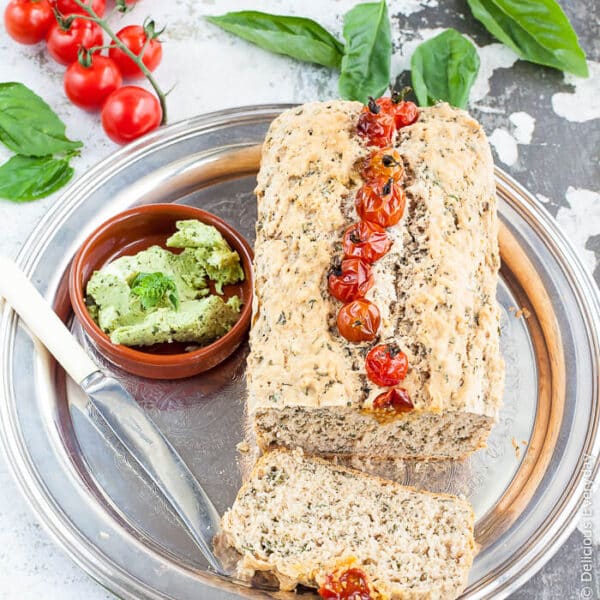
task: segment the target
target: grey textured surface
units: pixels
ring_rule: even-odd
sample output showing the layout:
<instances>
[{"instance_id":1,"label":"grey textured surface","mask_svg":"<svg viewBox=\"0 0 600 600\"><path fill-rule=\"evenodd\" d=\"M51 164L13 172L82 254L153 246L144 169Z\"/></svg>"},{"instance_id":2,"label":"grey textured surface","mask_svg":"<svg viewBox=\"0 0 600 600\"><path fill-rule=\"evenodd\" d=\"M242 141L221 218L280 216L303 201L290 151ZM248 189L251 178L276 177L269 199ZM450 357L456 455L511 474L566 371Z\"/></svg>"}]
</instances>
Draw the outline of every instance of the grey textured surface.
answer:
<instances>
[{"instance_id":1,"label":"grey textured surface","mask_svg":"<svg viewBox=\"0 0 600 600\"><path fill-rule=\"evenodd\" d=\"M600 3L596 0L560 0L578 33L596 77L586 83L550 69L520 61L498 45L478 22L470 16L465 0L388 0L393 18L394 55L393 71L402 83L411 48L443 27L452 26L471 37L481 50L482 67L470 109L493 138L497 163L538 196L565 229L600 284L600 41ZM149 12L168 27L164 61L156 74L166 87L178 82L169 100L172 121L226 106L267 102L299 102L336 95L336 77L329 71L268 54L207 25L200 16L245 8L310 16L337 32L341 32L341 16L356 0L306 0L300 4L289 0L175 0L171 2L145 0L125 22L141 21ZM23 502L0 457L0 599L5 600L34 600L42 596L47 600L107 600L113 597L73 566L51 542ZM61 93L62 68L46 58L41 47L17 47L0 26L0 81L21 80L46 98L66 122L70 135L83 138L86 150L75 163L78 175L116 148L103 137L96 115L86 114L69 105ZM511 598L518 600L600 599L600 549L589 542L600 543L600 514L597 507L580 525L556 556ZM56 201L57 196L21 207L0 201L0 253L14 256L41 215ZM517 127L524 117L527 123L536 120L531 139ZM564 110L556 112L557 94L572 106L565 119ZM516 112L521 120L510 119Z\"/></svg>"}]
</instances>

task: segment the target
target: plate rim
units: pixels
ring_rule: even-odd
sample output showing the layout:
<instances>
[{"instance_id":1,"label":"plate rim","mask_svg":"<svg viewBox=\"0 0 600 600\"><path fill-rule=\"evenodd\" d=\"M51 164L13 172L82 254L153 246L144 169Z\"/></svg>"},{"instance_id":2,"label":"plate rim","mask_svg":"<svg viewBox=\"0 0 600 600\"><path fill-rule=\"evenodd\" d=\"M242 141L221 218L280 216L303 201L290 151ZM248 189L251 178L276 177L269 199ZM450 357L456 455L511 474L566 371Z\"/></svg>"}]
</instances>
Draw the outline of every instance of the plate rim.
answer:
<instances>
[{"instance_id":1,"label":"plate rim","mask_svg":"<svg viewBox=\"0 0 600 600\"><path fill-rule=\"evenodd\" d=\"M89 195L95 186L89 186L100 172L105 179L117 173L134 159L140 160L146 154L192 135L207 125L215 127L233 120L251 121L261 117L274 116L297 104L262 104L237 107L208 113L180 121L158 130L123 148L98 163L67 187L30 233L17 256L16 262L29 276L38 261L38 249L45 246L47 224L63 219L77 209L79 188L84 188ZM105 565L110 564L113 575L117 572L124 574L124 570L104 553L84 538L84 543L74 541L81 533L49 494L28 454L17 453L16 449L25 449L19 429L13 421L10 431L6 426L12 419L7 407L9 397L13 397L12 381L4 380L0 409L0 436L8 468L37 519L54 540L78 566L105 588L126 598L136 598L102 567L91 557L101 555ZM600 309L600 294L593 280L570 242L538 199L501 168L495 166L495 174L519 199L533 209L537 226L550 237L564 261L571 288L575 290L580 312L584 319L597 362L599 353ZM576 527L579 514L583 504L585 482L580 474L576 486L562 503L558 514L562 515L568 510L568 517L553 525L521 558L506 571L494 592L496 597L501 598L516 590L546 564ZM8 364L12 364L9 344L17 319L13 311L5 307L2 312L0 342L10 351L3 356L3 369ZM600 434L597 421L591 440L590 454L593 460L591 480L593 490L600 486ZM162 598L137 579L134 586L148 598ZM598 398L598 382L593 381L593 393ZM14 437L12 448L8 441L9 437Z\"/></svg>"}]
</instances>

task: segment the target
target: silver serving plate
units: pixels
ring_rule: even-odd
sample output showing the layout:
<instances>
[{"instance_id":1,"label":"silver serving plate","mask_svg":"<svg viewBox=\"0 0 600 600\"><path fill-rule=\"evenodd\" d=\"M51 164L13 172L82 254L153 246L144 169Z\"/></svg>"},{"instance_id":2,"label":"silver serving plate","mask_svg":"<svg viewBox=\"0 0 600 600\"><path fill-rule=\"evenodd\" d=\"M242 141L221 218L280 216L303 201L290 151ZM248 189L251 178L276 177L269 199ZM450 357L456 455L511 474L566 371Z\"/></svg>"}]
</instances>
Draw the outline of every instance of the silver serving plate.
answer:
<instances>
[{"instance_id":1,"label":"silver serving plate","mask_svg":"<svg viewBox=\"0 0 600 600\"><path fill-rule=\"evenodd\" d=\"M574 528L585 492L598 473L600 441L599 356L600 306L596 289L565 237L535 198L499 169L496 173L501 221L502 281L497 294L503 308L502 346L507 368L507 385L500 422L493 431L488 447L463 464L388 464L386 474L406 483L467 494L477 515L476 536L482 548L474 563L465 599L502 598L519 587L549 559ZM43 348L36 347L11 311L4 310L0 334L1 384L0 422L4 446L15 477L40 520L76 563L118 596L129 599L173 599L271 597L268 591L252 590L210 573L194 544L145 474L131 461L80 391L65 375ZM200 206L226 219L250 240L254 239L255 204L252 192L259 158L259 146L272 119L285 107L279 105L242 108L205 115L160 130L108 158L71 185L38 226L19 255L19 264L65 321L71 318L65 277L75 251L90 232L112 214L137 204L171 201ZM88 351L121 382L145 408L181 454L221 513L232 503L242 478L236 446L244 437L244 377L246 346L212 371L187 380L168 382L150 381L128 375L106 363L88 343ZM74 332L87 344L76 322Z\"/></svg>"}]
</instances>

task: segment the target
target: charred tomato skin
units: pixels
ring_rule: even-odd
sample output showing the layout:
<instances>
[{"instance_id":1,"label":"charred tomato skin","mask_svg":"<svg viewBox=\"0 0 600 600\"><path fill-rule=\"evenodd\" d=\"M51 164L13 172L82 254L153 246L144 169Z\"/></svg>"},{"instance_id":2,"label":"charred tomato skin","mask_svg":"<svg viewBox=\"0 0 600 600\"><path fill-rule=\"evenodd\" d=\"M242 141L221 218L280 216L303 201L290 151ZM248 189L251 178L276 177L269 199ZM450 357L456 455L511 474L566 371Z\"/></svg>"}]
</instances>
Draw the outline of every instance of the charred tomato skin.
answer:
<instances>
[{"instance_id":1,"label":"charred tomato skin","mask_svg":"<svg viewBox=\"0 0 600 600\"><path fill-rule=\"evenodd\" d=\"M349 302L365 296L374 284L374 277L370 265L359 258L348 258L343 260L340 266L332 269L328 276L328 289L331 295L342 302Z\"/></svg>"},{"instance_id":2,"label":"charred tomato skin","mask_svg":"<svg viewBox=\"0 0 600 600\"><path fill-rule=\"evenodd\" d=\"M343 250L346 257L360 258L367 263L371 264L378 260L388 252L392 245L392 241L387 234L384 228L377 224L365 221L360 221L347 228L344 234L343 243Z\"/></svg>"},{"instance_id":3,"label":"charred tomato skin","mask_svg":"<svg viewBox=\"0 0 600 600\"><path fill-rule=\"evenodd\" d=\"M319 588L318 592L321 597L326 600L372 600L372 597L367 576L361 569L354 567L347 570L340 574L334 573L326 575L324 584Z\"/></svg>"},{"instance_id":4,"label":"charred tomato skin","mask_svg":"<svg viewBox=\"0 0 600 600\"><path fill-rule=\"evenodd\" d=\"M392 148L385 148L372 151L362 162L360 174L365 181L369 181L374 179L383 178L387 180L391 177L395 182L399 182L403 177L404 173L404 169L401 156L397 151Z\"/></svg>"},{"instance_id":5,"label":"charred tomato skin","mask_svg":"<svg viewBox=\"0 0 600 600\"><path fill-rule=\"evenodd\" d=\"M389 411L399 413L405 413L413 410L414 406L406 389L402 388L392 388L387 391L380 394L373 400L373 409L376 410Z\"/></svg>"},{"instance_id":6,"label":"charred tomato skin","mask_svg":"<svg viewBox=\"0 0 600 600\"><path fill-rule=\"evenodd\" d=\"M379 386L387 387L397 385L405 378L408 371L408 360L406 354L393 344L381 344L372 348L367 355L365 361L365 366L367 375L372 382Z\"/></svg>"},{"instance_id":7,"label":"charred tomato skin","mask_svg":"<svg viewBox=\"0 0 600 600\"><path fill-rule=\"evenodd\" d=\"M362 342L371 341L376 337L380 324L381 319L379 310L376 305L365 299L358 299L344 305L338 313L337 320L338 329L341 335L349 341L357 343Z\"/></svg>"},{"instance_id":8,"label":"charred tomato skin","mask_svg":"<svg viewBox=\"0 0 600 600\"><path fill-rule=\"evenodd\" d=\"M390 227L398 223L402 217L406 202L404 191L391 177L387 180L379 178L363 184L357 194L355 204L358 215L364 221L374 223L382 227Z\"/></svg>"},{"instance_id":9,"label":"charred tomato skin","mask_svg":"<svg viewBox=\"0 0 600 600\"><path fill-rule=\"evenodd\" d=\"M396 106L394 115L395 117L395 124L398 129L408 126L417 121L419 114L418 107L413 102L407 101L401 101Z\"/></svg>"}]
</instances>

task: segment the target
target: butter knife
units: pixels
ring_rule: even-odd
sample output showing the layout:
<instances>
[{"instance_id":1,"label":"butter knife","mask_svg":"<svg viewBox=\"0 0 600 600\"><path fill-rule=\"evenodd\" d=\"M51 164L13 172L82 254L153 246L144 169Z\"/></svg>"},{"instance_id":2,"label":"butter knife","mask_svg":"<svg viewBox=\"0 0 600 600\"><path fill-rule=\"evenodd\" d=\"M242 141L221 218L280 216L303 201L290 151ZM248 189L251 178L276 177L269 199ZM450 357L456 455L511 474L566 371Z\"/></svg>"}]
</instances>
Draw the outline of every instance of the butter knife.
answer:
<instances>
[{"instance_id":1,"label":"butter knife","mask_svg":"<svg viewBox=\"0 0 600 600\"><path fill-rule=\"evenodd\" d=\"M103 373L91 359L24 273L10 260L0 257L0 294L62 366L72 379L79 384L89 397L91 403L128 452L157 486L177 514L213 570L222 576L229 574L212 550L213 539L220 531L220 519L217 511L200 484L175 449L145 412L116 379Z\"/></svg>"}]
</instances>

